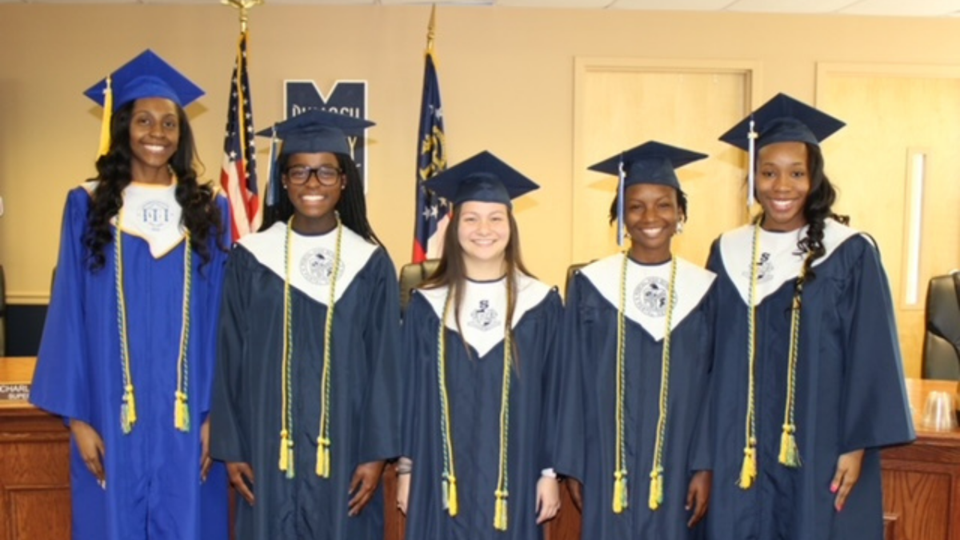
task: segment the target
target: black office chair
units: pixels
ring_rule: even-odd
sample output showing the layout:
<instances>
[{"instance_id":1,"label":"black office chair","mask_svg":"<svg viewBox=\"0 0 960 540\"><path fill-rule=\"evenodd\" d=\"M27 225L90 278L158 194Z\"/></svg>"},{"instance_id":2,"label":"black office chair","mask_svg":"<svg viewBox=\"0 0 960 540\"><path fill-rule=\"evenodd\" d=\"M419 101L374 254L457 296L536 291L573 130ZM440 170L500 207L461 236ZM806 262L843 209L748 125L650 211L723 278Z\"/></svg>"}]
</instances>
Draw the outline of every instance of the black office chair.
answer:
<instances>
[{"instance_id":1,"label":"black office chair","mask_svg":"<svg viewBox=\"0 0 960 540\"><path fill-rule=\"evenodd\" d=\"M412 290L428 278L436 269L439 263L439 259L433 259L418 263L412 263L404 265L401 269L399 275L400 299L402 309L405 310L411 298Z\"/></svg>"},{"instance_id":2,"label":"black office chair","mask_svg":"<svg viewBox=\"0 0 960 540\"><path fill-rule=\"evenodd\" d=\"M576 263L569 266L566 274L566 278L564 292L564 299L568 298L569 294L569 289L574 276L581 269L591 263Z\"/></svg>"},{"instance_id":3,"label":"black office chair","mask_svg":"<svg viewBox=\"0 0 960 540\"><path fill-rule=\"evenodd\" d=\"M928 379L960 380L960 271L955 271L950 274L932 278L929 284L926 298L925 333L922 361L922 377Z\"/></svg>"}]
</instances>

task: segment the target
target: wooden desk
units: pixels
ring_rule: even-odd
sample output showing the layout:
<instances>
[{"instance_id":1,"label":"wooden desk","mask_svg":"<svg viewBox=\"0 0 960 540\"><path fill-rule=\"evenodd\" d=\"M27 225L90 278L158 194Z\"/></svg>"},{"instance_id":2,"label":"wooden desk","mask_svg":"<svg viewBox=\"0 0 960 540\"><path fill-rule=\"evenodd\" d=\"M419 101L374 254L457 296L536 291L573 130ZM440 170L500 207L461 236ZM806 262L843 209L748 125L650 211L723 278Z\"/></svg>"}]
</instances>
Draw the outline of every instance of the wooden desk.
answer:
<instances>
[{"instance_id":1,"label":"wooden desk","mask_svg":"<svg viewBox=\"0 0 960 540\"><path fill-rule=\"evenodd\" d=\"M62 420L41 411L24 402L0 402L0 540L42 539L47 540L69 539L71 518L69 480L69 433ZM34 358L0 358L0 384L27 383L32 379L35 362Z\"/></svg>"},{"instance_id":2,"label":"wooden desk","mask_svg":"<svg viewBox=\"0 0 960 540\"><path fill-rule=\"evenodd\" d=\"M925 429L920 421L927 394L936 390L956 393L957 381L946 381L907 379L907 388L918 439L913 445L887 449L882 452L884 507L888 529L887 540L960 540L960 428L949 432L936 432Z\"/></svg>"}]
</instances>

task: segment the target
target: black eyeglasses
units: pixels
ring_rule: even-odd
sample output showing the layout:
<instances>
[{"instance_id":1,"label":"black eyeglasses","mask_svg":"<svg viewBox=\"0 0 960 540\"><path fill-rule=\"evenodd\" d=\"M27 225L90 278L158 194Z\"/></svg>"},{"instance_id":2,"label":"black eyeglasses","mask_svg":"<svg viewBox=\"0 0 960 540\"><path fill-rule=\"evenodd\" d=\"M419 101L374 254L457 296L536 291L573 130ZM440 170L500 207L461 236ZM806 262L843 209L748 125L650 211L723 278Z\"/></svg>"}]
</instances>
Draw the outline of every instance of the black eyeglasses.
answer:
<instances>
[{"instance_id":1,"label":"black eyeglasses","mask_svg":"<svg viewBox=\"0 0 960 540\"><path fill-rule=\"evenodd\" d=\"M335 185L339 180L343 172L342 169L326 165L324 165L314 168L303 166L293 166L286 169L285 174L290 183L296 185L302 185L307 183L311 176L315 175L321 185L328 186Z\"/></svg>"}]
</instances>

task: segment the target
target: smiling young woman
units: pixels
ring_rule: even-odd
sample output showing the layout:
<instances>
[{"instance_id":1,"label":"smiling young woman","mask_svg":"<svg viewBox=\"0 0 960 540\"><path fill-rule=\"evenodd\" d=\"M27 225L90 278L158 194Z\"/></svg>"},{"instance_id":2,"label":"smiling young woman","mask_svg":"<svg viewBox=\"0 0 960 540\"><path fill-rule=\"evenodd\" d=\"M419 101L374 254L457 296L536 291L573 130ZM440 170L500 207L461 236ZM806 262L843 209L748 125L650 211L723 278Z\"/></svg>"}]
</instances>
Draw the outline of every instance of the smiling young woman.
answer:
<instances>
[{"instance_id":1,"label":"smiling young woman","mask_svg":"<svg viewBox=\"0 0 960 540\"><path fill-rule=\"evenodd\" d=\"M398 506L407 513L406 538L442 538L452 540L530 540L542 538L542 523L554 517L559 507L559 489L552 458L555 437L557 392L562 369L556 358L562 307L558 292L532 277L523 264L512 200L539 187L534 182L486 151L434 176L425 186L454 204L453 218L445 233L444 252L435 273L413 294L404 317L403 354L408 370L404 411L404 457L398 489Z\"/></svg>"},{"instance_id":2,"label":"smiling young woman","mask_svg":"<svg viewBox=\"0 0 960 540\"><path fill-rule=\"evenodd\" d=\"M714 470L715 497L708 519L710 537L729 539L768 538L795 540L881 539L883 535L882 497L879 452L882 447L910 442L915 436L906 399L902 367L889 287L874 240L843 224L845 220L833 213L836 191L826 175L819 143L845 125L840 121L781 93L730 130L720 139L749 152L756 176L754 193L763 210L752 224L723 234L713 245L708 267L719 275L718 298L716 384L712 413L717 425Z\"/></svg>"},{"instance_id":3,"label":"smiling young woman","mask_svg":"<svg viewBox=\"0 0 960 540\"><path fill-rule=\"evenodd\" d=\"M227 538L227 495L223 465L212 463L208 453L209 433L208 413L221 289L230 229L228 205L212 186L196 181L194 138L183 108L204 92L148 50L87 91L87 95L103 106L108 138L96 163L97 176L68 194L55 279L30 400L38 406L69 419L72 437L71 466L74 538L128 540L164 538L223 540Z\"/></svg>"},{"instance_id":4,"label":"smiling young woman","mask_svg":"<svg viewBox=\"0 0 960 540\"><path fill-rule=\"evenodd\" d=\"M573 497L583 499L583 537L610 540L646 537L670 540L700 538L704 529L700 524L708 508L711 487L710 422L704 413L709 396L715 302L713 293L715 274L671 254L671 242L688 216L687 200L674 169L707 157L698 153L651 141L592 166L591 170L621 176L620 189L611 206L611 223L621 224L630 241L629 249L585 266L574 275L569 286L563 328L563 364L576 364L578 376L567 379L561 404L561 441L586 441L580 444L559 444L558 471L576 478L587 486L581 495L574 486Z\"/></svg>"},{"instance_id":5,"label":"smiling young woman","mask_svg":"<svg viewBox=\"0 0 960 540\"><path fill-rule=\"evenodd\" d=\"M346 540L382 538L383 496L378 487L385 460L399 456L399 414L401 386L399 368L399 293L394 266L368 222L362 180L350 154L347 138L373 124L368 121L320 111L309 111L280 123L260 135L273 134L283 140L269 189L277 205L266 208L262 231L242 238L230 255L227 268L212 412L212 455L226 462L231 483L238 492L236 532L237 540Z\"/></svg>"}]
</instances>

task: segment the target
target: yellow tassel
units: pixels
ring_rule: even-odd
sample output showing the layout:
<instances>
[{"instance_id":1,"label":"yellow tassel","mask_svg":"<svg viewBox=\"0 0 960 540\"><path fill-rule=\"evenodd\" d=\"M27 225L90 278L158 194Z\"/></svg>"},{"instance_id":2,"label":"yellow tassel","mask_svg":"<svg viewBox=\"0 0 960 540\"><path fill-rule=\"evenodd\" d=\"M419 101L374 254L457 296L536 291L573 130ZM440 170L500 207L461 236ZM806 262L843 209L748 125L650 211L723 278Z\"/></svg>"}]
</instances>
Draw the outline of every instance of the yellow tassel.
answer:
<instances>
[{"instance_id":1,"label":"yellow tassel","mask_svg":"<svg viewBox=\"0 0 960 540\"><path fill-rule=\"evenodd\" d=\"M318 440L317 459L316 472L317 476L324 478L330 478L330 440L325 438L320 437Z\"/></svg>"},{"instance_id":2,"label":"yellow tassel","mask_svg":"<svg viewBox=\"0 0 960 540\"><path fill-rule=\"evenodd\" d=\"M293 479L295 476L295 456L293 448L293 441L288 439L288 447L287 454L288 468L286 472L286 479Z\"/></svg>"},{"instance_id":3,"label":"yellow tassel","mask_svg":"<svg viewBox=\"0 0 960 540\"><path fill-rule=\"evenodd\" d=\"M494 524L494 529L502 531L506 531L508 527L507 514L507 491L496 491L496 500Z\"/></svg>"},{"instance_id":4,"label":"yellow tassel","mask_svg":"<svg viewBox=\"0 0 960 540\"><path fill-rule=\"evenodd\" d=\"M663 500L663 480L659 470L651 471L649 502L649 508L654 511L658 509Z\"/></svg>"},{"instance_id":5,"label":"yellow tassel","mask_svg":"<svg viewBox=\"0 0 960 540\"><path fill-rule=\"evenodd\" d=\"M755 448L749 446L744 449L744 458L741 471L739 485L740 488L746 490L751 488L757 473L756 456L756 452Z\"/></svg>"},{"instance_id":6,"label":"yellow tassel","mask_svg":"<svg viewBox=\"0 0 960 540\"><path fill-rule=\"evenodd\" d=\"M102 120L98 157L105 155L109 152L110 144L111 121L113 105L112 104L113 99L112 84L112 77L108 76L106 79L106 86L104 92L104 110Z\"/></svg>"},{"instance_id":7,"label":"yellow tassel","mask_svg":"<svg viewBox=\"0 0 960 540\"><path fill-rule=\"evenodd\" d=\"M281 437L279 454L279 470L283 471L287 471L289 467L289 436L287 430L281 430Z\"/></svg>"},{"instance_id":8,"label":"yellow tassel","mask_svg":"<svg viewBox=\"0 0 960 540\"><path fill-rule=\"evenodd\" d=\"M795 430L795 426L791 424L784 424L781 439L779 459L780 463L786 466L795 468L800 466L799 452L794 434Z\"/></svg>"},{"instance_id":9,"label":"yellow tassel","mask_svg":"<svg viewBox=\"0 0 960 540\"><path fill-rule=\"evenodd\" d=\"M455 517L458 513L458 497L456 477L452 475L448 477L448 498L447 500L448 512L451 517Z\"/></svg>"},{"instance_id":10,"label":"yellow tassel","mask_svg":"<svg viewBox=\"0 0 960 540\"><path fill-rule=\"evenodd\" d=\"M613 512L617 514L621 513L627 506L627 496L626 473L621 471L615 472L615 477L613 501Z\"/></svg>"},{"instance_id":11,"label":"yellow tassel","mask_svg":"<svg viewBox=\"0 0 960 540\"><path fill-rule=\"evenodd\" d=\"M137 420L136 404L133 385L131 384L125 387L124 400L126 409L125 412L125 423L127 427L124 431L129 432Z\"/></svg>"},{"instance_id":12,"label":"yellow tassel","mask_svg":"<svg viewBox=\"0 0 960 540\"><path fill-rule=\"evenodd\" d=\"M174 406L175 418L175 429L186 432L189 431L189 415L186 401L186 397L184 393L177 391L175 394L175 402Z\"/></svg>"}]
</instances>

